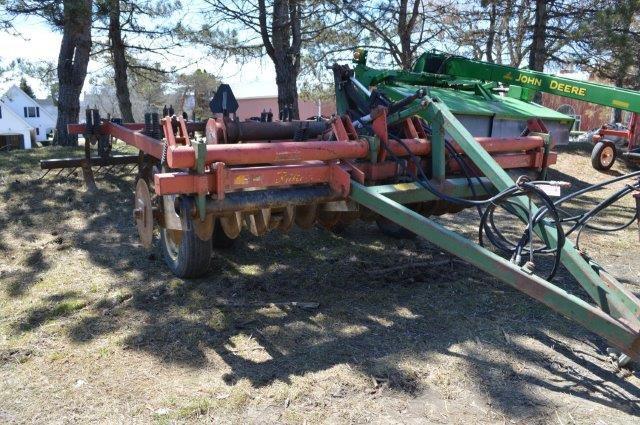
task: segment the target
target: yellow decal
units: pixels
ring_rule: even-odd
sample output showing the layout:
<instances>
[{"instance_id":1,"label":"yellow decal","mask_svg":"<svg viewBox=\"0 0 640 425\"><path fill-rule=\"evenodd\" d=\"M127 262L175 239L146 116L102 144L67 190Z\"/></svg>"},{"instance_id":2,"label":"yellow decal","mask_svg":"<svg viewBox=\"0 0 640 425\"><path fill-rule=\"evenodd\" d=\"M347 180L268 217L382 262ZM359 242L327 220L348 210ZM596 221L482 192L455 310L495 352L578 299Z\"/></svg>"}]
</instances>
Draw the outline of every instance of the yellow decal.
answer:
<instances>
[{"instance_id":1,"label":"yellow decal","mask_svg":"<svg viewBox=\"0 0 640 425\"><path fill-rule=\"evenodd\" d=\"M519 74L516 79L516 82L520 82L520 83L538 86L542 86L542 82L540 78L535 77L527 76L523 74Z\"/></svg>"},{"instance_id":2,"label":"yellow decal","mask_svg":"<svg viewBox=\"0 0 640 425\"><path fill-rule=\"evenodd\" d=\"M627 102L616 100L614 99L612 102L613 106L623 108L628 108L630 104Z\"/></svg>"},{"instance_id":3,"label":"yellow decal","mask_svg":"<svg viewBox=\"0 0 640 425\"><path fill-rule=\"evenodd\" d=\"M244 175L236 175L234 179L234 185L245 185L249 183L249 179L248 176Z\"/></svg>"},{"instance_id":4,"label":"yellow decal","mask_svg":"<svg viewBox=\"0 0 640 425\"><path fill-rule=\"evenodd\" d=\"M415 184L409 183L399 183L401 184L397 184L393 185L393 188L399 191L405 191L415 189Z\"/></svg>"},{"instance_id":5,"label":"yellow decal","mask_svg":"<svg viewBox=\"0 0 640 425\"><path fill-rule=\"evenodd\" d=\"M586 88L576 86L564 83L559 82L555 80L551 80L550 85L550 89L560 91L566 93L577 95L583 97L587 94Z\"/></svg>"},{"instance_id":6,"label":"yellow decal","mask_svg":"<svg viewBox=\"0 0 640 425\"><path fill-rule=\"evenodd\" d=\"M513 78L511 72L509 72L503 76L503 79L507 80L511 80Z\"/></svg>"}]
</instances>

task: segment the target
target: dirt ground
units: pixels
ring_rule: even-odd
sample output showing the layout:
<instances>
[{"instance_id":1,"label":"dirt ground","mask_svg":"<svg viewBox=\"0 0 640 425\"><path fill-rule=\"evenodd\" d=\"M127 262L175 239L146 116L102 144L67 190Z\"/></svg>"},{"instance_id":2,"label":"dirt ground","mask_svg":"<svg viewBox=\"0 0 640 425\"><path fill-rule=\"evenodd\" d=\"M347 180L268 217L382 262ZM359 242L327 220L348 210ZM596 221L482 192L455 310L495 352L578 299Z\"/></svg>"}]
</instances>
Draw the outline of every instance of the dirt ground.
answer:
<instances>
[{"instance_id":1,"label":"dirt ground","mask_svg":"<svg viewBox=\"0 0 640 425\"><path fill-rule=\"evenodd\" d=\"M146 252L138 243L131 212L132 176L98 177L99 193L86 194L78 176L39 179L38 159L70 155L70 150L53 148L0 154L0 422L9 423L173 423L192 422L241 423L556 423L621 424L640 423L640 381L638 372L624 377L607 358L606 342L515 290L456 260L423 240L394 240L380 234L373 223L358 222L339 235L318 228L308 231L296 229L285 235L274 232L260 239L244 233L233 248L215 253L209 277L190 281L174 278L164 265L158 249ZM580 244L633 291L639 295L638 231L635 226L616 235L584 234ZM575 188L610 177L591 169L587 152L562 152L550 178L572 181ZM473 210L444 218L438 220L475 237L478 220ZM385 272L385 268L412 262L433 262L437 265ZM565 272L558 277L559 285L580 293ZM631 214L630 203L614 211L613 222ZM316 309L277 303L293 302L320 303ZM611 174L627 171L621 164ZM589 195L592 202L604 192Z\"/></svg>"}]
</instances>

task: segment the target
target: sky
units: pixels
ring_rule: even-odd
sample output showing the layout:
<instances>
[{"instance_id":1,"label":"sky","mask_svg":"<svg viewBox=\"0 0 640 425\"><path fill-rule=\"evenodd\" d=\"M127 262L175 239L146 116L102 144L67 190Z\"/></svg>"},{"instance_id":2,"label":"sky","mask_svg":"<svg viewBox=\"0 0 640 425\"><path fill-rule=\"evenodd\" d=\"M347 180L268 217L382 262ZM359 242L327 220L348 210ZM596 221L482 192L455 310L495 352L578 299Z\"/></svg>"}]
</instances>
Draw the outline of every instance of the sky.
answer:
<instances>
[{"instance_id":1,"label":"sky","mask_svg":"<svg viewBox=\"0 0 640 425\"><path fill-rule=\"evenodd\" d=\"M202 56L202 47L190 49L187 53L188 57L198 58L198 62L183 72L200 68L220 77L222 81L231 85L237 97L271 96L277 94L277 87L275 83L275 71L272 63L268 57L246 63L241 67L233 62L221 63L221 61ZM18 35L0 32L0 62L6 64L17 59L22 59L26 61L49 61L56 62L60 46L61 33L51 30L47 24L36 18L16 18L13 23ZM89 87L91 74L97 74L104 65L95 61L91 61L88 70L89 74L84 87L85 92ZM48 90L38 81L30 79L28 81L38 97L46 97ZM0 89L5 90L10 86L20 82L11 80L0 83ZM168 65L182 66L178 59L170 58ZM196 0L187 11L195 14ZM14 78L19 80L19 75Z\"/></svg>"},{"instance_id":2,"label":"sky","mask_svg":"<svg viewBox=\"0 0 640 425\"><path fill-rule=\"evenodd\" d=\"M275 83L275 72L272 62L266 55L260 60L253 60L240 66L232 61L223 63L219 60L203 55L203 46L186 48L184 53L190 61L195 63L181 72L188 72L199 68L204 69L211 74L218 76L222 81L231 85L237 97L273 96L277 95L277 87ZM38 18L32 17L18 17L13 22L17 35L0 32L0 65L7 64L16 59L22 59L28 61L44 61L57 62L61 38L61 33L54 31L44 22ZM199 10L204 7L203 0L192 0L184 3L179 19L188 24L197 25L200 18ZM105 64L91 61L89 65L89 74L85 83L84 91L90 91L90 80L92 76L99 76ZM32 79L27 80L38 97L46 97L48 93L46 87L39 81ZM19 83L20 75L11 75L7 81L0 80L0 93L5 91L10 85ZM183 66L183 59L169 56L166 68ZM584 79L584 74L573 78Z\"/></svg>"}]
</instances>

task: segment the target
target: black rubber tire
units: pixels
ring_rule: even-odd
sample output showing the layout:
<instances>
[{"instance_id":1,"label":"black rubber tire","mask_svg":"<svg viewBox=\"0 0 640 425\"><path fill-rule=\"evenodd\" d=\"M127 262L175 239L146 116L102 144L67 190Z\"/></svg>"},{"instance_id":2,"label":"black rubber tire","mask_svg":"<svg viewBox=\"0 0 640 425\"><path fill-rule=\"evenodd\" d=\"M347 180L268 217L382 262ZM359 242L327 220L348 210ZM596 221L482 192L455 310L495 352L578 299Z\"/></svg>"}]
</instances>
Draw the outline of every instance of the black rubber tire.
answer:
<instances>
[{"instance_id":1,"label":"black rubber tire","mask_svg":"<svg viewBox=\"0 0 640 425\"><path fill-rule=\"evenodd\" d=\"M376 219L376 223L380 231L384 234L390 237L398 239L415 239L417 235L414 233L394 222L384 217L380 216Z\"/></svg>"},{"instance_id":2,"label":"black rubber tire","mask_svg":"<svg viewBox=\"0 0 640 425\"><path fill-rule=\"evenodd\" d=\"M593 168L597 170L604 171L608 170L612 167L615 162L617 156L617 152L615 144L610 141L605 140L597 142L592 151L591 157L591 161ZM603 158L603 154L607 153L611 156Z\"/></svg>"},{"instance_id":3,"label":"black rubber tire","mask_svg":"<svg viewBox=\"0 0 640 425\"><path fill-rule=\"evenodd\" d=\"M338 221L330 230L332 233L340 235L345 233L347 230L350 224L349 222L342 221Z\"/></svg>"},{"instance_id":4,"label":"black rubber tire","mask_svg":"<svg viewBox=\"0 0 640 425\"><path fill-rule=\"evenodd\" d=\"M174 244L165 228L160 228L160 240L162 252L166 264L175 275L180 278L193 278L200 277L209 272L212 250L212 245L211 241L203 241L198 237L193 229L182 231L182 238L178 245Z\"/></svg>"},{"instance_id":5,"label":"black rubber tire","mask_svg":"<svg viewBox=\"0 0 640 425\"><path fill-rule=\"evenodd\" d=\"M635 171L640 170L640 161L636 160L626 159L624 161L626 166L631 170Z\"/></svg>"},{"instance_id":6,"label":"black rubber tire","mask_svg":"<svg viewBox=\"0 0 640 425\"><path fill-rule=\"evenodd\" d=\"M632 170L639 170L640 168L640 158L632 158L634 159L625 156L624 159L626 166ZM628 152L630 154L640 154L640 148L636 147Z\"/></svg>"},{"instance_id":7,"label":"black rubber tire","mask_svg":"<svg viewBox=\"0 0 640 425\"><path fill-rule=\"evenodd\" d=\"M237 238L233 239L228 237L224 232L220 223L219 219L215 218L215 222L213 235L211 239L211 244L214 249L224 249L229 248L233 246Z\"/></svg>"}]
</instances>

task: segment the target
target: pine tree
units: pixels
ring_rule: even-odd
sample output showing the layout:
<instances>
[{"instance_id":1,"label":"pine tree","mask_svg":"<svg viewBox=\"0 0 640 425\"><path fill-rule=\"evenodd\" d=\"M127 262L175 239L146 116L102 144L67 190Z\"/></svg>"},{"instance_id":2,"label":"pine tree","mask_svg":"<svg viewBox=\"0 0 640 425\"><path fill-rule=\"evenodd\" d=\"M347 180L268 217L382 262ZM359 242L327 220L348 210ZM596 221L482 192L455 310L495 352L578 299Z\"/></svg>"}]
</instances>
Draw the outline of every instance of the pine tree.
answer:
<instances>
[{"instance_id":1,"label":"pine tree","mask_svg":"<svg viewBox=\"0 0 640 425\"><path fill-rule=\"evenodd\" d=\"M353 50L357 46L365 47L370 52L369 59L387 65L392 64L403 69L410 69L417 58L423 51L436 46L436 41L444 36L445 32L450 29L452 4L448 1L428 2L417 0L401 0L380 2L363 0L329 0L328 3L333 11L337 11L341 19L338 36L332 38L338 43L327 51Z\"/></svg>"},{"instance_id":2,"label":"pine tree","mask_svg":"<svg viewBox=\"0 0 640 425\"><path fill-rule=\"evenodd\" d=\"M33 99L35 99L35 95L32 89L24 77L22 77L19 86L22 91L26 94Z\"/></svg>"},{"instance_id":3,"label":"pine tree","mask_svg":"<svg viewBox=\"0 0 640 425\"><path fill-rule=\"evenodd\" d=\"M318 23L323 14L321 2L305 2L294 0L240 0L229 3L216 0L205 0L207 7L203 12L203 21L216 23L195 32L184 31L190 42L199 43L208 47L213 54L226 57L233 57L239 62L249 59L263 56L264 51L274 65L278 92L278 103L280 110L291 107L293 119L299 119L298 100L298 79L301 73L301 62L304 49L314 44L327 27ZM224 22L226 26L220 26L218 22Z\"/></svg>"},{"instance_id":4,"label":"pine tree","mask_svg":"<svg viewBox=\"0 0 640 425\"><path fill-rule=\"evenodd\" d=\"M80 108L80 97L87 73L87 68L90 57L92 44L91 33L93 10L93 0L66 0L62 1L48 0L15 0L7 2L6 12L12 15L25 15L36 16L48 22L54 29L63 31L57 66L57 73L59 89L58 106L58 116L53 144L76 146L77 142L77 136L68 134L67 124L78 123Z\"/></svg>"},{"instance_id":5,"label":"pine tree","mask_svg":"<svg viewBox=\"0 0 640 425\"><path fill-rule=\"evenodd\" d=\"M95 0L97 21L94 25L94 56L104 60L112 66L117 98L121 116L125 122L134 122L130 90L130 82L134 76L145 78L167 72L163 68L148 65L152 58L159 55L164 59L171 54L175 44L170 41L175 28L166 26L166 22L172 22L171 15L181 7L179 2L168 2L153 0Z\"/></svg>"}]
</instances>

